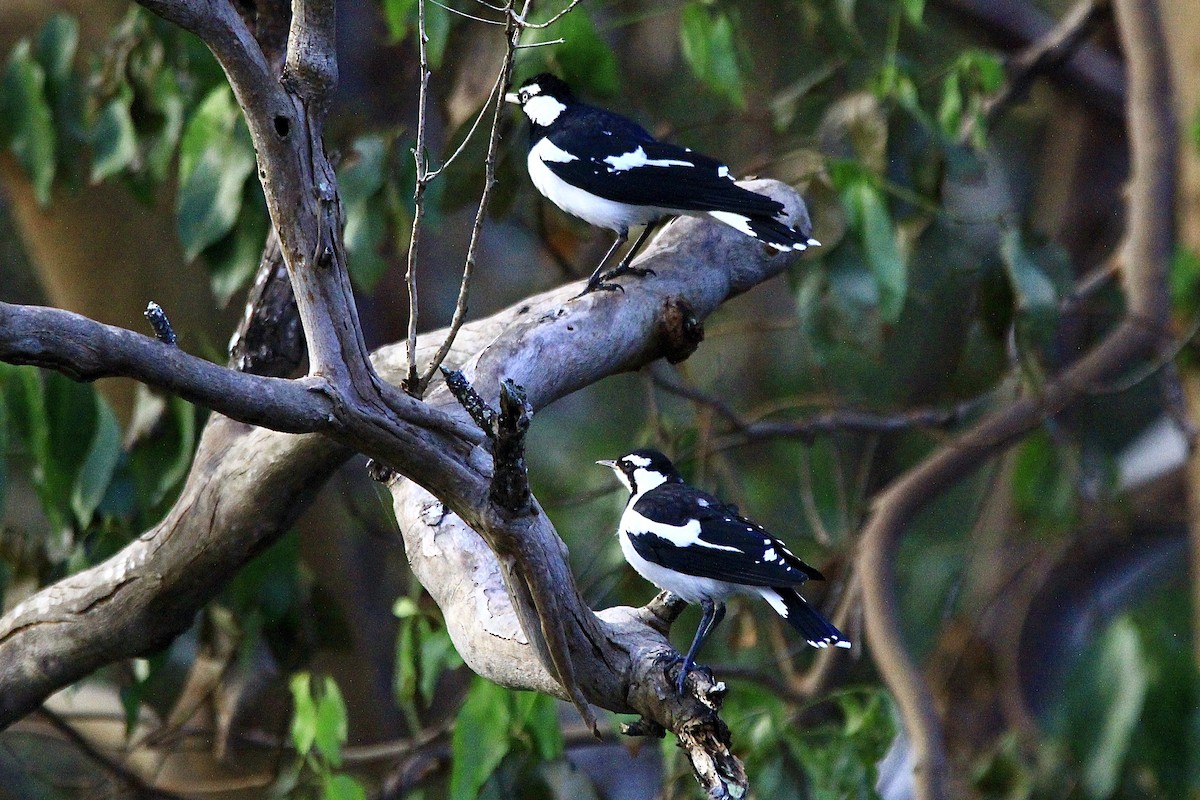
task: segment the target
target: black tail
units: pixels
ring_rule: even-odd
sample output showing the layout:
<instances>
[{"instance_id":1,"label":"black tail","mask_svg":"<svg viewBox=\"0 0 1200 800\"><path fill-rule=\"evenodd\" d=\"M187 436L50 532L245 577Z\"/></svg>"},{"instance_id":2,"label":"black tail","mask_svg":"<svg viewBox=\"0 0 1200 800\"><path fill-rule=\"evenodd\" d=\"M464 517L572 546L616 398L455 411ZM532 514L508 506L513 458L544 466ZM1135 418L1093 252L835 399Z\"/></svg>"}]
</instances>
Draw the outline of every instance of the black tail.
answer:
<instances>
[{"instance_id":1,"label":"black tail","mask_svg":"<svg viewBox=\"0 0 1200 800\"><path fill-rule=\"evenodd\" d=\"M820 244L811 237L811 226L806 217L800 220L795 227L790 227L776 218L763 215L746 215L735 212L717 211L708 211L709 214L720 221L749 235L776 249L783 251L792 250L802 251Z\"/></svg>"},{"instance_id":2,"label":"black tail","mask_svg":"<svg viewBox=\"0 0 1200 800\"><path fill-rule=\"evenodd\" d=\"M806 602L794 588L775 587L764 592L776 594L780 602L771 602L772 598L766 597L786 621L800 633L810 645L821 648L831 646L849 648L852 644L835 626Z\"/></svg>"}]
</instances>

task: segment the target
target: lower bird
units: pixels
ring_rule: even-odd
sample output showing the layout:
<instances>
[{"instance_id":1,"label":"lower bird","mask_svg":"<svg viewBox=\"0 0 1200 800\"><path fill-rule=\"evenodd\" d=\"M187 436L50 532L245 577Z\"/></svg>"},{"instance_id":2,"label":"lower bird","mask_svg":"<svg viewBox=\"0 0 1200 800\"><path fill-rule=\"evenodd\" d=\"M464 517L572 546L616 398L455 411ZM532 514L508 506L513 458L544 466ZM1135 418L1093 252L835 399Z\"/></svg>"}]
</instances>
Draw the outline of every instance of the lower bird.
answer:
<instances>
[{"instance_id":1,"label":"lower bird","mask_svg":"<svg viewBox=\"0 0 1200 800\"><path fill-rule=\"evenodd\" d=\"M840 631L804 600L796 589L809 579L823 580L821 573L798 558L783 543L759 525L741 516L737 509L704 492L687 485L670 460L656 449L639 449L617 459L596 462L611 468L631 494L617 530L623 555L639 574L660 588L702 607L702 617L677 679L677 691L682 695L686 678L701 647L725 615L725 599L736 594L756 595L762 598L815 648L852 646Z\"/></svg>"},{"instance_id":2,"label":"lower bird","mask_svg":"<svg viewBox=\"0 0 1200 800\"><path fill-rule=\"evenodd\" d=\"M583 293L623 288L609 281L623 274L645 275L648 271L629 266L659 220L668 216L705 214L780 251L801 251L819 244L813 237L806 212L794 228L783 221L784 204L738 185L725 164L688 148L657 140L638 124L613 112L578 101L564 81L546 72L524 82L516 92L507 94L505 100L519 105L531 124L527 167L534 186L559 208L591 224L616 231L618 237L590 277ZM605 273L604 265L628 238L630 227L647 226L617 267Z\"/></svg>"}]
</instances>

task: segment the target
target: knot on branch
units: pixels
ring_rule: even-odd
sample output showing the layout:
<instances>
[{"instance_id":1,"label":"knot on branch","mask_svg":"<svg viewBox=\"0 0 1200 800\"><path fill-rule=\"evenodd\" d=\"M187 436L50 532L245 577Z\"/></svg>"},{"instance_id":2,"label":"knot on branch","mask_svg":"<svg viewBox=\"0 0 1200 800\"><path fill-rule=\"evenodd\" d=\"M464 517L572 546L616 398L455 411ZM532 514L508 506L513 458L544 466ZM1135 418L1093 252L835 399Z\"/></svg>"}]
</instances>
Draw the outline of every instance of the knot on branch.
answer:
<instances>
[{"instance_id":1,"label":"knot on branch","mask_svg":"<svg viewBox=\"0 0 1200 800\"><path fill-rule=\"evenodd\" d=\"M658 321L658 338L665 357L672 364L680 363L688 358L698 347L704 338L704 325L690 304L681 298L673 297L664 302L663 311Z\"/></svg>"},{"instance_id":2,"label":"knot on branch","mask_svg":"<svg viewBox=\"0 0 1200 800\"><path fill-rule=\"evenodd\" d=\"M451 392L489 439L493 456L493 471L488 498L496 506L515 517L531 513L533 508L525 457L525 438L529 427L532 410L523 388L510 379L502 379L499 392L500 409L498 413L489 406L460 371L442 367L441 371Z\"/></svg>"}]
</instances>

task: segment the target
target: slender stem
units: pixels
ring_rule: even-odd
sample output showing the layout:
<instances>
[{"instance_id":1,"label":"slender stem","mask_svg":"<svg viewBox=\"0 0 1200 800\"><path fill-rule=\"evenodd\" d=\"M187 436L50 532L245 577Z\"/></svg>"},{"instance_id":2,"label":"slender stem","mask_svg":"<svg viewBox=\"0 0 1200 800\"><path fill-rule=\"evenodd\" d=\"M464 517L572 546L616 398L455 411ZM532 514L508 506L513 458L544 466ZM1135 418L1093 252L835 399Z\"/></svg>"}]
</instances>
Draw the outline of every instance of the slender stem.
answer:
<instances>
[{"instance_id":1,"label":"slender stem","mask_svg":"<svg viewBox=\"0 0 1200 800\"><path fill-rule=\"evenodd\" d=\"M515 54L522 30L521 25L511 13L516 0L508 0L506 7L507 17L506 33L507 43L504 59L491 96L493 113L485 165L484 183L469 243L455 309L448 333L428 366L414 386L418 394L423 393L449 352L464 322L467 311L470 287L477 256L477 251L487 210L496 181L495 171L500 135L500 124L505 103L504 90L511 80ZM527 12L530 2L526 0L521 15Z\"/></svg>"},{"instance_id":2,"label":"slender stem","mask_svg":"<svg viewBox=\"0 0 1200 800\"><path fill-rule=\"evenodd\" d=\"M429 178L426 151L426 133L428 118L428 90L431 73L428 61L425 7L425 0L418 0L418 32L420 71L418 122L415 146L413 150L416 176L414 194L414 214L407 260L406 283L409 302L409 315L407 337L408 375L404 382L405 389L415 396L420 397L419 380L416 364L416 348L418 317L418 298L416 284L416 267L425 208L424 197Z\"/></svg>"}]
</instances>

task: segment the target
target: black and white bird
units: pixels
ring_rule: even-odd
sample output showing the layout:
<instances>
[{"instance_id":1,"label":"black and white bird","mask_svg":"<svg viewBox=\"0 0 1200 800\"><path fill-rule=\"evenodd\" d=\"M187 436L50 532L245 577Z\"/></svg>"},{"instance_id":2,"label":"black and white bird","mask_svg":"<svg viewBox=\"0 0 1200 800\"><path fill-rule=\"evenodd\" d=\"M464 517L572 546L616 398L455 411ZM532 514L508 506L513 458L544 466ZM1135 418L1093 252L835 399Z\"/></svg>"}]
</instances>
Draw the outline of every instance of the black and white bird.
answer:
<instances>
[{"instance_id":1,"label":"black and white bird","mask_svg":"<svg viewBox=\"0 0 1200 800\"><path fill-rule=\"evenodd\" d=\"M615 113L578 101L564 81L546 72L525 81L515 93L506 94L506 100L518 104L531 123L527 166L531 180L539 191L561 209L593 225L614 230L618 238L592 274L583 293L599 289L620 289L609 280L623 274L645 275L647 271L629 266L657 222L666 216L706 214L781 251L806 249L819 244L812 236L807 217L794 229L781 220L786 208L778 201L736 185L727 165L685 147L659 141L638 124ZM647 226L615 270L602 272L605 263L628 237L630 227Z\"/></svg>"},{"instance_id":2,"label":"black and white bird","mask_svg":"<svg viewBox=\"0 0 1200 800\"><path fill-rule=\"evenodd\" d=\"M682 695L684 682L700 648L725 615L725 599L736 594L756 595L762 598L815 648L852 646L840 631L804 600L796 589L809 579L823 580L822 574L793 554L783 542L711 495L687 485L670 460L656 449L639 449L618 459L596 462L612 469L631 494L620 521L618 534L623 555L639 574L660 588L702 607L702 618L678 676L677 689Z\"/></svg>"}]
</instances>

